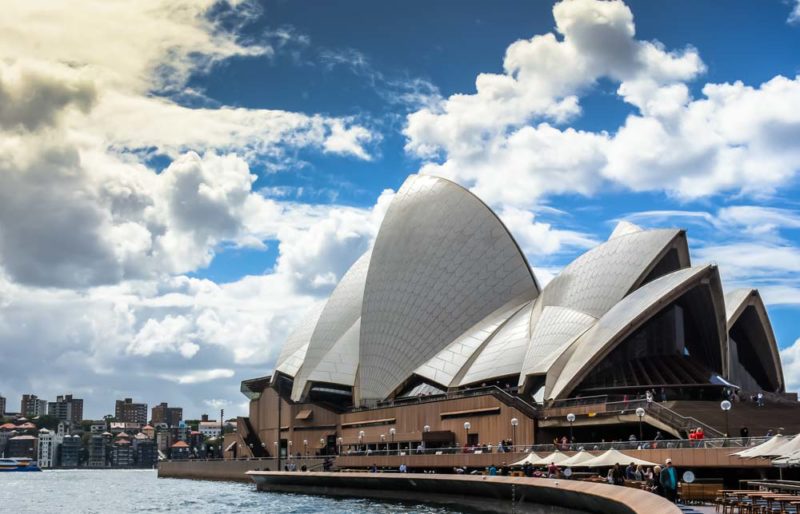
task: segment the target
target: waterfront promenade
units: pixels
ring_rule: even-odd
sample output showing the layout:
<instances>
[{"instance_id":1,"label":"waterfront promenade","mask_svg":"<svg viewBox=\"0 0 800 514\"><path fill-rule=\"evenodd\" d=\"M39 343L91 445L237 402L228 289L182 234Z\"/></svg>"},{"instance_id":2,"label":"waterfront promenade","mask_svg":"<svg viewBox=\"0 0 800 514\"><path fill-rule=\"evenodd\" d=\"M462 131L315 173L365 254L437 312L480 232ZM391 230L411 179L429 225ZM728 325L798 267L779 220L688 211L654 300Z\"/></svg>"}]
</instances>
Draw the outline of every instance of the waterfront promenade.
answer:
<instances>
[{"instance_id":1,"label":"waterfront promenade","mask_svg":"<svg viewBox=\"0 0 800 514\"><path fill-rule=\"evenodd\" d=\"M405 501L423 501L431 503L454 504L485 512L542 512L541 506L560 507L556 512L588 512L608 514L680 514L680 509L662 497L638 489L597 483L552 479L519 477L416 474L327 473L321 472L294 473L250 471L248 475L261 491L286 492Z\"/></svg>"}]
</instances>

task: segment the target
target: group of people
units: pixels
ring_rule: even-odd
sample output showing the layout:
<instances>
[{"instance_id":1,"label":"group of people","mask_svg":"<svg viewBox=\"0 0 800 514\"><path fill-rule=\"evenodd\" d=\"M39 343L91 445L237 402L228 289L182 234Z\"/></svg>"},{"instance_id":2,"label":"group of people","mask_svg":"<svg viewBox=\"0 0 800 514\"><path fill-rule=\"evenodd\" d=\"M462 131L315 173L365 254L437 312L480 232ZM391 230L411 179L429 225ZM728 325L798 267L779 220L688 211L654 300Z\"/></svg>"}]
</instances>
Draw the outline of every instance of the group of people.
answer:
<instances>
[{"instance_id":1,"label":"group of people","mask_svg":"<svg viewBox=\"0 0 800 514\"><path fill-rule=\"evenodd\" d=\"M498 453L505 453L513 451L513 442L510 440L502 440L495 446L485 443L474 445L469 445L465 444L463 447L463 453L474 453L478 452L485 453L492 453L494 450Z\"/></svg>"},{"instance_id":2,"label":"group of people","mask_svg":"<svg viewBox=\"0 0 800 514\"><path fill-rule=\"evenodd\" d=\"M677 470L673 465L671 459L666 459L664 468L657 465L651 468L644 469L641 465L637 465L630 463L624 470L618 463L608 470L606 480L609 484L616 485L624 485L626 481L634 481L645 482L645 488L654 493L664 497L673 502L677 500L678 477Z\"/></svg>"}]
</instances>

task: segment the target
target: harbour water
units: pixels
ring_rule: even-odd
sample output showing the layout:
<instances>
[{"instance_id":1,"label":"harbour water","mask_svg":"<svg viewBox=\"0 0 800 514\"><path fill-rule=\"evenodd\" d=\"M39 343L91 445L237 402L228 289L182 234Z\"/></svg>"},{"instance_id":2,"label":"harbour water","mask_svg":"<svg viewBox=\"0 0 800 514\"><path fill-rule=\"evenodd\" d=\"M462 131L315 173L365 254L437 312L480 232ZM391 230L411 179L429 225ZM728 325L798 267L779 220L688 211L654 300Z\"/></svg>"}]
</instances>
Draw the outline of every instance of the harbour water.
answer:
<instances>
[{"instance_id":1,"label":"harbour water","mask_svg":"<svg viewBox=\"0 0 800 514\"><path fill-rule=\"evenodd\" d=\"M38 473L0 473L0 508L2 512L31 514L126 513L185 513L198 514L213 513L360 514L365 513L390 514L454 514L461 511L436 506L390 503L359 499L340 499L312 496L257 492L252 484L171 479L158 479L154 470L55 470Z\"/></svg>"}]
</instances>

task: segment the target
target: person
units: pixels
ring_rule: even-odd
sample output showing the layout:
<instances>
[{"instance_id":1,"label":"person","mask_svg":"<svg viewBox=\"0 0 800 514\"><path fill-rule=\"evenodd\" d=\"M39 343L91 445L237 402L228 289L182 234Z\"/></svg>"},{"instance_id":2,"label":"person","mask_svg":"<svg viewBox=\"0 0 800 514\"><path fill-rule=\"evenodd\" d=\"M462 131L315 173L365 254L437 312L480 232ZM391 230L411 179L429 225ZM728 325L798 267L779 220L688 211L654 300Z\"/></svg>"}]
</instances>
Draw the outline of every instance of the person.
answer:
<instances>
[{"instance_id":1,"label":"person","mask_svg":"<svg viewBox=\"0 0 800 514\"><path fill-rule=\"evenodd\" d=\"M407 467L405 463L401 463L401 464L399 467L399 472L402 473L407 473Z\"/></svg>"},{"instance_id":2,"label":"person","mask_svg":"<svg viewBox=\"0 0 800 514\"><path fill-rule=\"evenodd\" d=\"M637 481L643 481L645 477L645 473L641 465L638 465L634 473L634 479Z\"/></svg>"},{"instance_id":3,"label":"person","mask_svg":"<svg viewBox=\"0 0 800 514\"><path fill-rule=\"evenodd\" d=\"M665 468L661 470L660 479L660 483L663 489L663 495L674 504L677 498L678 476L677 471L672 464L672 460L668 458L665 462Z\"/></svg>"},{"instance_id":4,"label":"person","mask_svg":"<svg viewBox=\"0 0 800 514\"><path fill-rule=\"evenodd\" d=\"M772 429L768 429L768 431L766 433L766 437L771 437L775 434L774 433Z\"/></svg>"},{"instance_id":5,"label":"person","mask_svg":"<svg viewBox=\"0 0 800 514\"><path fill-rule=\"evenodd\" d=\"M661 400L662 402L666 402L667 400L667 393L665 388L663 386L661 389Z\"/></svg>"},{"instance_id":6,"label":"person","mask_svg":"<svg viewBox=\"0 0 800 514\"><path fill-rule=\"evenodd\" d=\"M510 472L510 470L506 463L507 462L503 462L500 469L500 475L505 476L509 476Z\"/></svg>"},{"instance_id":7,"label":"person","mask_svg":"<svg viewBox=\"0 0 800 514\"><path fill-rule=\"evenodd\" d=\"M748 444L749 440L749 430L746 426L742 426L740 430L740 435L742 439L742 445L745 446Z\"/></svg>"},{"instance_id":8,"label":"person","mask_svg":"<svg viewBox=\"0 0 800 514\"><path fill-rule=\"evenodd\" d=\"M378 471L377 465L373 463L373 464L370 468L370 473L377 473Z\"/></svg>"},{"instance_id":9,"label":"person","mask_svg":"<svg viewBox=\"0 0 800 514\"><path fill-rule=\"evenodd\" d=\"M548 467L548 478L558 478L559 472L559 468L555 465L554 461L553 463L552 461Z\"/></svg>"},{"instance_id":10,"label":"person","mask_svg":"<svg viewBox=\"0 0 800 514\"><path fill-rule=\"evenodd\" d=\"M656 465L653 469L652 473L652 477L648 481L648 487L651 492L660 496L663 496L663 489L660 482L660 477L662 469L660 466Z\"/></svg>"},{"instance_id":11,"label":"person","mask_svg":"<svg viewBox=\"0 0 800 514\"><path fill-rule=\"evenodd\" d=\"M609 468L606 478L607 483L611 485L614 485L614 481L613 468Z\"/></svg>"},{"instance_id":12,"label":"person","mask_svg":"<svg viewBox=\"0 0 800 514\"><path fill-rule=\"evenodd\" d=\"M635 470L636 470L635 466L633 462L632 462L626 467L625 472L625 478L628 480L634 480L635 476Z\"/></svg>"},{"instance_id":13,"label":"person","mask_svg":"<svg viewBox=\"0 0 800 514\"><path fill-rule=\"evenodd\" d=\"M695 431L695 439L699 441L702 441L704 438L704 430L701 428L703 427L698 427Z\"/></svg>"},{"instance_id":14,"label":"person","mask_svg":"<svg viewBox=\"0 0 800 514\"><path fill-rule=\"evenodd\" d=\"M625 480L623 471L619 464L620 463L616 463L612 469L613 485L624 485Z\"/></svg>"},{"instance_id":15,"label":"person","mask_svg":"<svg viewBox=\"0 0 800 514\"><path fill-rule=\"evenodd\" d=\"M489 466L488 471L489 476L496 476L497 474L497 469L493 464Z\"/></svg>"},{"instance_id":16,"label":"person","mask_svg":"<svg viewBox=\"0 0 800 514\"><path fill-rule=\"evenodd\" d=\"M651 390L647 390L645 394L647 404L649 404L653 402L653 394Z\"/></svg>"},{"instance_id":17,"label":"person","mask_svg":"<svg viewBox=\"0 0 800 514\"><path fill-rule=\"evenodd\" d=\"M764 407L765 403L764 396L763 392L759 392L757 395L757 406L760 407Z\"/></svg>"}]
</instances>

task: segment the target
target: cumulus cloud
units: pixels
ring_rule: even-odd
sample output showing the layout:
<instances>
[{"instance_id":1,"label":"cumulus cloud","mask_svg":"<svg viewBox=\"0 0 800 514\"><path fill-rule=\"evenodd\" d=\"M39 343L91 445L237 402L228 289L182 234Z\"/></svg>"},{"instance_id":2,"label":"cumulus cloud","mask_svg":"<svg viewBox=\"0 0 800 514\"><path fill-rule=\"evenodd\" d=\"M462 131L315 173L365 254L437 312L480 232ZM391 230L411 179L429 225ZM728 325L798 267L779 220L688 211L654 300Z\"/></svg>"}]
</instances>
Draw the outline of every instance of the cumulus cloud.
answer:
<instances>
[{"instance_id":1,"label":"cumulus cloud","mask_svg":"<svg viewBox=\"0 0 800 514\"><path fill-rule=\"evenodd\" d=\"M794 0L791 11L787 20L788 23L792 24L796 24L800 23L800 0Z\"/></svg>"},{"instance_id":2,"label":"cumulus cloud","mask_svg":"<svg viewBox=\"0 0 800 514\"><path fill-rule=\"evenodd\" d=\"M800 78L776 77L756 87L739 82L704 85L701 98L692 98L688 84L706 70L696 49L667 50L660 42L636 40L633 13L620 1L574 0L557 3L553 9L557 32L515 42L506 49L502 74L481 73L476 79L475 94L455 94L434 106L409 114L405 131L407 151L423 160L422 172L447 176L471 187L492 204L510 204L523 208L533 206L541 196L564 193L592 194L605 185L620 185L635 191L665 191L684 198L694 198L726 191L740 191L749 194L768 194L797 175L800 144L795 136L800 125L800 113L784 107L800 102ZM612 132L592 132L558 127L581 113L580 99L602 78L618 84L617 96L637 110Z\"/></svg>"},{"instance_id":3,"label":"cumulus cloud","mask_svg":"<svg viewBox=\"0 0 800 514\"><path fill-rule=\"evenodd\" d=\"M793 344L783 349L780 353L783 369L784 376L786 381L786 391L797 391L800 387L800 339L797 339Z\"/></svg>"}]
</instances>

